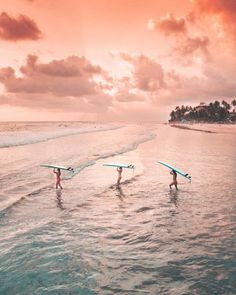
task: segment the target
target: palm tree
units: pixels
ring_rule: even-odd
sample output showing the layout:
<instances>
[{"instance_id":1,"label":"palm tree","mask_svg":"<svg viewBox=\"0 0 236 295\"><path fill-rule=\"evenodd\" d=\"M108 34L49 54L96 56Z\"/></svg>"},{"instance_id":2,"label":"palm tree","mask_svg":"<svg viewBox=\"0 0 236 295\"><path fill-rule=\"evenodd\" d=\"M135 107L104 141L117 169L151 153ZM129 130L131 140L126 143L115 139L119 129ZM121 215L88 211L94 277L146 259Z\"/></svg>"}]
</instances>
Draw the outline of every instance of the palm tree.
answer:
<instances>
[{"instance_id":1,"label":"palm tree","mask_svg":"<svg viewBox=\"0 0 236 295\"><path fill-rule=\"evenodd\" d=\"M213 106L217 109L220 105L220 102L216 100L213 104L215 105Z\"/></svg>"},{"instance_id":2,"label":"palm tree","mask_svg":"<svg viewBox=\"0 0 236 295\"><path fill-rule=\"evenodd\" d=\"M197 106L193 107L189 106L176 106L174 110L170 113L170 118L169 122L187 120L187 121L191 120L195 120L199 122L217 122L236 121L236 114L235 116L236 110L236 99L234 99L230 104L224 100L221 103L217 100L206 105L205 103L201 103ZM230 110L232 106L234 107L232 112L230 114Z\"/></svg>"},{"instance_id":3,"label":"palm tree","mask_svg":"<svg viewBox=\"0 0 236 295\"><path fill-rule=\"evenodd\" d=\"M236 106L236 100L235 99L231 102L232 106Z\"/></svg>"},{"instance_id":4,"label":"palm tree","mask_svg":"<svg viewBox=\"0 0 236 295\"><path fill-rule=\"evenodd\" d=\"M171 120L170 118L170 122L172 122L176 120L175 111L173 110L170 114Z\"/></svg>"},{"instance_id":5,"label":"palm tree","mask_svg":"<svg viewBox=\"0 0 236 295\"><path fill-rule=\"evenodd\" d=\"M228 109L229 111L231 107L229 103L228 103L224 100L223 99L222 104L228 112Z\"/></svg>"},{"instance_id":6,"label":"palm tree","mask_svg":"<svg viewBox=\"0 0 236 295\"><path fill-rule=\"evenodd\" d=\"M208 107L208 112L210 119L210 121L215 121L215 117L216 111L213 103L211 102Z\"/></svg>"}]
</instances>

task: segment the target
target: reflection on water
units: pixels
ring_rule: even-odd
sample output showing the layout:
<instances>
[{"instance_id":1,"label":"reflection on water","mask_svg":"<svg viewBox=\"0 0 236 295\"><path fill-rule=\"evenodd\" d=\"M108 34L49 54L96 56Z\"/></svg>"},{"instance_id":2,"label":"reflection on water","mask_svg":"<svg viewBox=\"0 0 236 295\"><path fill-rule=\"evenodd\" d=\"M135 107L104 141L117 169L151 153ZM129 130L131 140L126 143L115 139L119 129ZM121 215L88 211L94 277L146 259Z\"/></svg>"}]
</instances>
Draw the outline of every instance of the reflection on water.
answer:
<instances>
[{"instance_id":1,"label":"reflection on water","mask_svg":"<svg viewBox=\"0 0 236 295\"><path fill-rule=\"evenodd\" d=\"M180 193L178 189L178 191L176 190L174 190L170 189L169 196L170 196L170 200L177 208L178 206L178 194Z\"/></svg>"},{"instance_id":2,"label":"reflection on water","mask_svg":"<svg viewBox=\"0 0 236 295\"><path fill-rule=\"evenodd\" d=\"M44 186L47 179L50 185L25 198L25 202L20 202L0 218L1 229L0 234L0 294L92 294L126 294L130 295L143 294L177 295L214 294L235 294L236 285L235 280L236 259L235 254L236 228L235 205L235 190L236 160L235 151L236 137L229 135L203 133L158 126L157 138L140 146L135 150L120 156L107 159L107 162L133 162L136 168L134 174L127 171L120 186L115 186L117 174L115 170L107 170L99 163L84 170L75 177L63 182L65 190L53 190L54 177L49 178L48 171L40 170L36 164L23 160L8 166L9 174L4 175L1 184L8 188L14 179L27 188L36 186L35 179L30 178L36 176L40 186ZM130 132L124 133L126 129L103 134L83 135L79 139L81 153L78 152L78 137L66 139L70 142L60 140L60 150L58 150L58 140L45 143L42 150L52 155L52 162L62 158L73 165L100 151L117 144L122 147L130 137ZM156 164L156 160L163 160L191 174L193 179L191 185L182 177L178 177L179 190L169 190L170 177L169 170ZM9 151L4 156L17 160L17 151L27 156L28 147L22 147L13 154ZM11 197L12 189L3 193ZM39 149L37 143L30 154ZM90 148L95 142L99 147ZM23 174L18 173L23 165ZM38 151L37 158L42 155Z\"/></svg>"},{"instance_id":3,"label":"reflection on water","mask_svg":"<svg viewBox=\"0 0 236 295\"><path fill-rule=\"evenodd\" d=\"M120 185L118 186L116 186L116 190L117 192L116 196L118 196L121 201L124 201L125 194L124 194L123 190Z\"/></svg>"},{"instance_id":4,"label":"reflection on water","mask_svg":"<svg viewBox=\"0 0 236 295\"><path fill-rule=\"evenodd\" d=\"M62 195L62 191L59 187L59 189L56 189L56 193L57 205L60 209L64 210L65 208L63 205Z\"/></svg>"}]
</instances>

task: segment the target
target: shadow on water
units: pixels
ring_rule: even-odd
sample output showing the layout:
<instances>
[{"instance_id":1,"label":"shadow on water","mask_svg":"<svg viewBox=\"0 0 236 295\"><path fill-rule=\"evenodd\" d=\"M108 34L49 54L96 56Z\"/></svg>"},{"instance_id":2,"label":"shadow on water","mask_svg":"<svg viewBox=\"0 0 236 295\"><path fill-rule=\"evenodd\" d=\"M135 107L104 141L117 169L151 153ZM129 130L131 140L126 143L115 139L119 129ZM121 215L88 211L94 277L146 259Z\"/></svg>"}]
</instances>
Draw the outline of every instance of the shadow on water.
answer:
<instances>
[{"instance_id":1,"label":"shadow on water","mask_svg":"<svg viewBox=\"0 0 236 295\"><path fill-rule=\"evenodd\" d=\"M60 189L56 189L56 200L57 198L56 202L57 200L57 205L61 210L65 210L66 209L63 204L62 195L62 190Z\"/></svg>"},{"instance_id":2,"label":"shadow on water","mask_svg":"<svg viewBox=\"0 0 236 295\"><path fill-rule=\"evenodd\" d=\"M119 185L114 185L109 188L112 188L116 190L116 196L118 196L121 201L124 201L124 199L127 195L123 192L122 186L125 186L131 184L139 179L142 174L140 174L135 176L130 179L128 179L124 181Z\"/></svg>"},{"instance_id":3,"label":"shadow on water","mask_svg":"<svg viewBox=\"0 0 236 295\"><path fill-rule=\"evenodd\" d=\"M179 204L179 203L178 199L179 191L171 189L169 192L170 202L174 204L176 207L177 208Z\"/></svg>"},{"instance_id":4,"label":"shadow on water","mask_svg":"<svg viewBox=\"0 0 236 295\"><path fill-rule=\"evenodd\" d=\"M122 188L120 187L122 186L116 186L116 190L117 192L116 196L118 196L121 201L124 201L124 197L126 196L124 193Z\"/></svg>"}]
</instances>

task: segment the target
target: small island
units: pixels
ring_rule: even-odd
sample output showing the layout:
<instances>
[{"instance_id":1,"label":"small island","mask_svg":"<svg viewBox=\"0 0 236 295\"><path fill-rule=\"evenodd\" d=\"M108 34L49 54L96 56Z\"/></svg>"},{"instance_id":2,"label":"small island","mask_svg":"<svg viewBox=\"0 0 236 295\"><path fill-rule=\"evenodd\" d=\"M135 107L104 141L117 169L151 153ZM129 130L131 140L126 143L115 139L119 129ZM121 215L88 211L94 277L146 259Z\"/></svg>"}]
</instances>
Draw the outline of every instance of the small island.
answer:
<instances>
[{"instance_id":1,"label":"small island","mask_svg":"<svg viewBox=\"0 0 236 295\"><path fill-rule=\"evenodd\" d=\"M181 107L177 106L170 114L170 118L169 123L180 123L178 122L185 123L232 123L230 124L236 123L236 100L234 99L231 104L223 100L221 103L217 100L208 104L208 105L203 102L196 106L195 107L182 105Z\"/></svg>"}]
</instances>

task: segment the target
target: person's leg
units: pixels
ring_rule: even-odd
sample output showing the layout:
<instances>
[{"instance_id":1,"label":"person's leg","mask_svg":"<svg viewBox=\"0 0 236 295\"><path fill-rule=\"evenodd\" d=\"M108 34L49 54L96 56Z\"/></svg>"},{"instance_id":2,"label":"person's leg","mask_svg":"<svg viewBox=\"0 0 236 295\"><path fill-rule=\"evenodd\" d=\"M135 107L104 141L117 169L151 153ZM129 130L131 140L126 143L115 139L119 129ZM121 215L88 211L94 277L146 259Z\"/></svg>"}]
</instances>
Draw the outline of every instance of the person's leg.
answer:
<instances>
[{"instance_id":1,"label":"person's leg","mask_svg":"<svg viewBox=\"0 0 236 295\"><path fill-rule=\"evenodd\" d=\"M175 183L175 187L177 191L178 190L177 183Z\"/></svg>"},{"instance_id":2,"label":"person's leg","mask_svg":"<svg viewBox=\"0 0 236 295\"><path fill-rule=\"evenodd\" d=\"M120 184L121 177L118 177L117 182L118 187Z\"/></svg>"},{"instance_id":3,"label":"person's leg","mask_svg":"<svg viewBox=\"0 0 236 295\"><path fill-rule=\"evenodd\" d=\"M56 188L57 190L59 185L60 187L60 182L57 178L56 184Z\"/></svg>"},{"instance_id":4,"label":"person's leg","mask_svg":"<svg viewBox=\"0 0 236 295\"><path fill-rule=\"evenodd\" d=\"M63 189L61 185L61 179L58 179L58 186L62 189Z\"/></svg>"}]
</instances>

